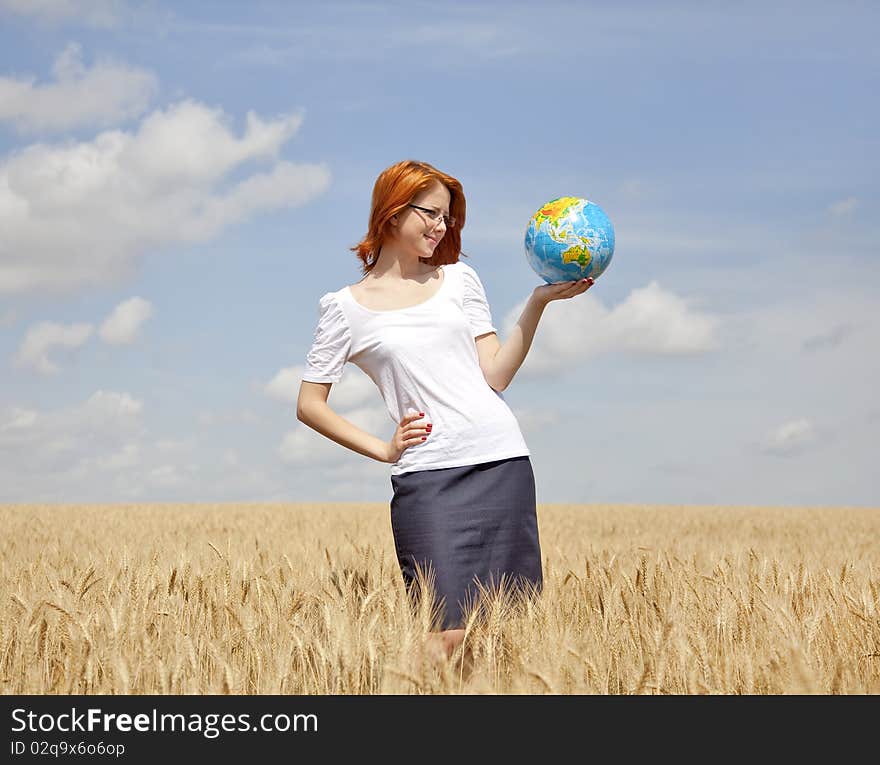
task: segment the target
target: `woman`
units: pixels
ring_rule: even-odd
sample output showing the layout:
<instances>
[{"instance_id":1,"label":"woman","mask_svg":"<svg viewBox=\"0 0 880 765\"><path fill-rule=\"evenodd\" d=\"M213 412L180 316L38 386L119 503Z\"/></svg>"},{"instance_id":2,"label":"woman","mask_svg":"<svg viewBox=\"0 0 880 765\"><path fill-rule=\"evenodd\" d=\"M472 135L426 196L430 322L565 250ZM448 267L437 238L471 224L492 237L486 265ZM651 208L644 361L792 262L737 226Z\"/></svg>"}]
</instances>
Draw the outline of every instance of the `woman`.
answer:
<instances>
[{"instance_id":1,"label":"woman","mask_svg":"<svg viewBox=\"0 0 880 765\"><path fill-rule=\"evenodd\" d=\"M391 523L399 564L408 591L417 601L420 573L433 578L441 624L428 645L448 658L463 640L466 611L478 592L478 583L490 588L506 583L542 588L541 556L536 517L535 483L528 450L514 415L502 395L527 354L541 314L548 302L581 294L592 285L592 279L536 287L506 343L499 343L484 290L475 269L458 260L467 204L459 181L426 163L405 160L384 170L374 184L368 234L353 250L362 263L364 279L320 298L319 320L302 379L297 408L298 419L330 439L365 456L391 464ZM347 360L357 365L375 382L397 427L390 443L374 437L334 413L326 403L332 383L338 382Z\"/></svg>"}]
</instances>

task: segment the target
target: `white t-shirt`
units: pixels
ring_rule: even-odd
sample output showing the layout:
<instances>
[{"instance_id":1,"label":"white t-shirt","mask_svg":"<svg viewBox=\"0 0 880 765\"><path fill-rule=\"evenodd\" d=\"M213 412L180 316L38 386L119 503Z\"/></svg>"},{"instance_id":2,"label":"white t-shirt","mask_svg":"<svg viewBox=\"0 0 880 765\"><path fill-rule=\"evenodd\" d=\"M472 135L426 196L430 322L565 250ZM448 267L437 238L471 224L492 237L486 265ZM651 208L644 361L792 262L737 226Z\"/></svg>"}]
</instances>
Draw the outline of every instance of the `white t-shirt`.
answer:
<instances>
[{"instance_id":1,"label":"white t-shirt","mask_svg":"<svg viewBox=\"0 0 880 765\"><path fill-rule=\"evenodd\" d=\"M461 261L441 266L444 279L438 291L426 301L408 308L376 311L358 304L348 286L320 297L319 320L302 379L311 382L339 382L345 362L351 361L366 373L378 387L395 428L406 413L425 412L424 423L433 423L433 431L425 441L408 447L390 469L392 475L418 470L463 466L530 454L516 419L501 393L489 387L480 367L475 337L495 330L485 292L475 269Z\"/></svg>"}]
</instances>

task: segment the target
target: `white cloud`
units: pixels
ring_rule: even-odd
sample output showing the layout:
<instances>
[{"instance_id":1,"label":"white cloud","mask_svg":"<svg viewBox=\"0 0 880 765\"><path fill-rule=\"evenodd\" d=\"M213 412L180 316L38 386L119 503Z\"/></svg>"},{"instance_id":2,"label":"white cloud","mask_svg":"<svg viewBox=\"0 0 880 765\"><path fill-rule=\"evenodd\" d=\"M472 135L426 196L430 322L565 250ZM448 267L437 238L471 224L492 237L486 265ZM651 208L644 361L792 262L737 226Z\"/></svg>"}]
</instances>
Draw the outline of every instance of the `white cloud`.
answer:
<instances>
[{"instance_id":1,"label":"white cloud","mask_svg":"<svg viewBox=\"0 0 880 765\"><path fill-rule=\"evenodd\" d=\"M622 303L610 310L588 293L566 300L553 301L545 309L531 348L521 369L523 376L549 374L600 353L623 352L639 354L678 355L702 354L717 349L716 333L718 319L691 309L685 300L653 282L645 287L633 290ZM525 305L524 300L508 314L504 322L504 336L509 337Z\"/></svg>"},{"instance_id":2,"label":"white cloud","mask_svg":"<svg viewBox=\"0 0 880 765\"><path fill-rule=\"evenodd\" d=\"M146 497L166 497L165 490L187 487L194 502L209 486L223 496L224 475L220 473L209 483L200 485L195 479L198 469L192 460L204 454L204 447L192 438L181 440L148 438L144 402L128 392L99 390L87 399L73 406L51 410L40 410L20 405L0 408L0 501L26 502L123 501ZM234 486L239 476L229 476Z\"/></svg>"},{"instance_id":3,"label":"white cloud","mask_svg":"<svg viewBox=\"0 0 880 765\"><path fill-rule=\"evenodd\" d=\"M295 164L277 158L282 145L298 130L303 118L293 115L267 121L249 112L243 136L234 135L223 112L188 100L149 114L134 132L111 130L100 133L91 141L55 145L33 144L0 162L0 279L0 294L42 290L65 292L84 286L112 282L127 274L136 258L163 245L183 241L203 241L263 210L300 205L327 190L331 175L325 165ZM242 166L255 161L271 164L269 171L240 178ZM223 182L235 170L237 181Z\"/></svg>"},{"instance_id":4,"label":"white cloud","mask_svg":"<svg viewBox=\"0 0 880 765\"><path fill-rule=\"evenodd\" d=\"M303 366L295 366L281 369L268 383L263 386L263 391L268 397L280 402L287 404L294 404L297 400L299 387Z\"/></svg>"},{"instance_id":5,"label":"white cloud","mask_svg":"<svg viewBox=\"0 0 880 765\"><path fill-rule=\"evenodd\" d=\"M152 469L149 473L150 477L155 485L161 487L172 487L179 486L186 480L181 473L181 468L176 465L165 464Z\"/></svg>"},{"instance_id":6,"label":"white cloud","mask_svg":"<svg viewBox=\"0 0 880 765\"><path fill-rule=\"evenodd\" d=\"M328 501L364 503L366 495L372 494L376 502L387 502L391 492L389 481L388 465L366 458L354 455L355 459L351 459L334 466L313 471L325 488L322 493Z\"/></svg>"},{"instance_id":7,"label":"white cloud","mask_svg":"<svg viewBox=\"0 0 880 765\"><path fill-rule=\"evenodd\" d=\"M803 350L805 359L833 353L838 357L834 364L823 363L811 369L812 376L823 370L835 374L846 369L852 378L871 380L878 366L876 354L872 352L880 341L880 326L877 297L870 291L873 275L869 270L859 274L860 283L845 290L830 290L820 285L815 289L790 297L775 296L734 316L727 325L730 336L724 345L747 345L752 351L774 359L795 350ZM845 357L847 365L840 367Z\"/></svg>"},{"instance_id":8,"label":"white cloud","mask_svg":"<svg viewBox=\"0 0 880 765\"><path fill-rule=\"evenodd\" d=\"M243 410L229 412L224 410L219 412L201 411L197 416L197 423L203 426L228 425L242 424L251 425L259 424L264 421L259 415L248 409L241 409Z\"/></svg>"},{"instance_id":9,"label":"white cloud","mask_svg":"<svg viewBox=\"0 0 880 765\"><path fill-rule=\"evenodd\" d=\"M360 369L350 364L345 367L342 378L332 386L328 401L332 406L344 409L357 408L377 400L381 401L381 395L372 380ZM303 364L282 369L261 389L268 397L286 404L296 404L304 370Z\"/></svg>"},{"instance_id":10,"label":"white cloud","mask_svg":"<svg viewBox=\"0 0 880 765\"><path fill-rule=\"evenodd\" d=\"M825 330L804 340L802 346L805 351L814 351L824 349L833 349L838 347L856 332L857 328L851 323L842 323Z\"/></svg>"},{"instance_id":11,"label":"white cloud","mask_svg":"<svg viewBox=\"0 0 880 765\"><path fill-rule=\"evenodd\" d=\"M135 466L139 463L140 457L140 448L138 444L134 443L127 443L120 450L108 455L99 456L95 462L96 466L102 470L116 471Z\"/></svg>"},{"instance_id":12,"label":"white cloud","mask_svg":"<svg viewBox=\"0 0 880 765\"><path fill-rule=\"evenodd\" d=\"M28 330L16 356L15 362L18 367L30 367L43 374L53 374L59 372L59 367L50 360L48 354L53 347L76 348L84 344L92 334L93 328L91 324L77 324L67 325L45 321L35 325Z\"/></svg>"},{"instance_id":13,"label":"white cloud","mask_svg":"<svg viewBox=\"0 0 880 765\"><path fill-rule=\"evenodd\" d=\"M111 27L117 24L126 8L124 0L0 0L0 10L34 17L44 21L57 22L72 19L92 27Z\"/></svg>"},{"instance_id":14,"label":"white cloud","mask_svg":"<svg viewBox=\"0 0 880 765\"><path fill-rule=\"evenodd\" d=\"M154 447L158 453L165 455L173 455L177 456L194 454L198 448L194 438L182 439L164 438L154 441Z\"/></svg>"},{"instance_id":15,"label":"white cloud","mask_svg":"<svg viewBox=\"0 0 880 765\"><path fill-rule=\"evenodd\" d=\"M93 333L93 324L83 323L67 325L54 322L44 321L29 328L16 355L15 362L17 366L31 368L43 374L53 374L59 372L59 367L49 357L50 352L54 347L77 348L86 343ZM118 304L101 326L99 332L104 342L114 345L130 344L134 340L141 325L152 313L152 304L138 296Z\"/></svg>"},{"instance_id":16,"label":"white cloud","mask_svg":"<svg viewBox=\"0 0 880 765\"><path fill-rule=\"evenodd\" d=\"M559 424L562 420L559 411L548 409L530 408L526 409L513 407L512 410L523 433L524 437L530 434L538 435L544 428Z\"/></svg>"},{"instance_id":17,"label":"white cloud","mask_svg":"<svg viewBox=\"0 0 880 765\"><path fill-rule=\"evenodd\" d=\"M633 290L626 300L611 311L607 318L609 348L639 353L666 354L701 354L718 348L713 334L718 322L715 318L690 310L685 300L662 288L655 282L651 282L647 287Z\"/></svg>"},{"instance_id":18,"label":"white cloud","mask_svg":"<svg viewBox=\"0 0 880 765\"><path fill-rule=\"evenodd\" d=\"M284 435L278 450L279 456L282 462L296 465L334 464L341 458L340 447L327 438L309 428L302 423Z\"/></svg>"},{"instance_id":19,"label":"white cloud","mask_svg":"<svg viewBox=\"0 0 880 765\"><path fill-rule=\"evenodd\" d=\"M333 385L328 401L335 407L342 409L361 409L368 406L371 411L381 411L389 422L393 422L378 388L371 378L355 365L347 364L339 382Z\"/></svg>"},{"instance_id":20,"label":"white cloud","mask_svg":"<svg viewBox=\"0 0 880 765\"><path fill-rule=\"evenodd\" d=\"M36 411L16 407L12 407L4 423L0 427L0 432L8 430L21 430L33 427L37 420L37 415Z\"/></svg>"},{"instance_id":21,"label":"white cloud","mask_svg":"<svg viewBox=\"0 0 880 765\"><path fill-rule=\"evenodd\" d=\"M850 217L855 211L859 204L858 200L854 197L849 197L831 204L828 209L829 213L835 218L843 218Z\"/></svg>"},{"instance_id":22,"label":"white cloud","mask_svg":"<svg viewBox=\"0 0 880 765\"><path fill-rule=\"evenodd\" d=\"M134 341L141 326L153 313L152 304L145 299L135 296L117 305L99 329L99 335L105 343L116 345L123 345L130 344Z\"/></svg>"},{"instance_id":23,"label":"white cloud","mask_svg":"<svg viewBox=\"0 0 880 765\"><path fill-rule=\"evenodd\" d=\"M14 405L0 414L0 468L0 484L8 487L25 474L32 475L45 481L57 471L73 470L84 458L93 453L103 458L108 467L126 457L132 458L131 448L126 451L126 444L134 443L143 432L143 402L124 392L98 390L89 399L73 407L51 411L39 411Z\"/></svg>"},{"instance_id":24,"label":"white cloud","mask_svg":"<svg viewBox=\"0 0 880 765\"><path fill-rule=\"evenodd\" d=\"M337 464L348 457L346 453L356 454L302 423L301 423L284 436L278 452L283 463L303 465L330 465ZM393 424L383 403L379 406L368 406L338 413L342 417L363 430L379 438L390 439L394 432Z\"/></svg>"},{"instance_id":25,"label":"white cloud","mask_svg":"<svg viewBox=\"0 0 880 765\"><path fill-rule=\"evenodd\" d=\"M817 433L814 424L806 418L801 418L784 423L766 435L763 445L765 452L783 456L798 453L817 442Z\"/></svg>"},{"instance_id":26,"label":"white cloud","mask_svg":"<svg viewBox=\"0 0 880 765\"><path fill-rule=\"evenodd\" d=\"M100 417L108 422L137 416L141 414L143 407L143 402L125 393L118 393L110 391L99 390L88 399L85 405L85 409L90 415Z\"/></svg>"},{"instance_id":27,"label":"white cloud","mask_svg":"<svg viewBox=\"0 0 880 765\"><path fill-rule=\"evenodd\" d=\"M71 42L57 58L53 66L54 82L39 85L31 78L0 77L0 121L10 121L21 131L45 131L62 130L91 125L105 126L136 117L145 111L158 88L157 78L150 72L110 61L100 61L89 69L83 65L80 45Z\"/></svg>"},{"instance_id":28,"label":"white cloud","mask_svg":"<svg viewBox=\"0 0 880 765\"><path fill-rule=\"evenodd\" d=\"M328 402L341 416L363 430L380 438L390 438L394 431L394 423L376 386L363 371L352 365L346 365L342 378L332 386ZM354 453L302 423L297 423L294 428L285 434L277 451L283 463L305 465L346 466ZM295 405L302 380L303 365L281 369L270 382L263 387L263 392L270 397L287 404Z\"/></svg>"}]
</instances>

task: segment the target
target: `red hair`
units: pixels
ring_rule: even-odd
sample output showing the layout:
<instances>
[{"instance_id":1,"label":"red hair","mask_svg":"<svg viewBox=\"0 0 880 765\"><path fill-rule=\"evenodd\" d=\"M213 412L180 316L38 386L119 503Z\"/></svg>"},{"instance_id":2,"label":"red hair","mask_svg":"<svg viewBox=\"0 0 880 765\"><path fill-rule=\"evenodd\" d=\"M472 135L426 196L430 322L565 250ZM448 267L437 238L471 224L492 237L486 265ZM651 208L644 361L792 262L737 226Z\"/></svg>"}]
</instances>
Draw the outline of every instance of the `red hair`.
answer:
<instances>
[{"instance_id":1,"label":"red hair","mask_svg":"<svg viewBox=\"0 0 880 765\"><path fill-rule=\"evenodd\" d=\"M364 275L374 267L381 249L390 232L390 219L405 210L415 196L439 181L450 193L450 216L456 218L456 226L448 228L430 258L419 258L424 262L435 266L457 262L460 253L461 240L461 230L465 224L466 204L461 183L455 178L426 163L406 159L387 168L378 176L373 189L368 232L362 241L351 249L361 261Z\"/></svg>"}]
</instances>

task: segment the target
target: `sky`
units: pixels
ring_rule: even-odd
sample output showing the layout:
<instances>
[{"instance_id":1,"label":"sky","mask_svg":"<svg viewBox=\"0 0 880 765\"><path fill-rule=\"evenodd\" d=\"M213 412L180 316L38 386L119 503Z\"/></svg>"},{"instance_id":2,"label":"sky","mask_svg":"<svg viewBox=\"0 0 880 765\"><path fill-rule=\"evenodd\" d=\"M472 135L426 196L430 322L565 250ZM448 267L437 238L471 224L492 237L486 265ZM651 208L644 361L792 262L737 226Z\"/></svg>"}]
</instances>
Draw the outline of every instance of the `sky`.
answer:
<instances>
[{"instance_id":1,"label":"sky","mask_svg":"<svg viewBox=\"0 0 880 765\"><path fill-rule=\"evenodd\" d=\"M880 6L870 2L627 2L451 2L156 2L116 0L0 0L0 503L278 502L389 502L391 467L338 445L296 420L296 399L322 296L362 278L353 247L366 232L373 182L383 169L403 159L425 160L462 181L468 205L461 247L481 279L503 344L540 279L527 263L523 241L529 218L546 201L565 195L599 203L614 224L616 247L610 266L587 293L547 305L527 358L504 394L530 449L539 503L625 503L791 506L880 506L876 476L880 365L880 194L880 98ZM328 401L337 413L374 435L389 441L396 429L374 384L349 363Z\"/></svg>"}]
</instances>

